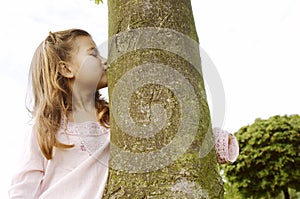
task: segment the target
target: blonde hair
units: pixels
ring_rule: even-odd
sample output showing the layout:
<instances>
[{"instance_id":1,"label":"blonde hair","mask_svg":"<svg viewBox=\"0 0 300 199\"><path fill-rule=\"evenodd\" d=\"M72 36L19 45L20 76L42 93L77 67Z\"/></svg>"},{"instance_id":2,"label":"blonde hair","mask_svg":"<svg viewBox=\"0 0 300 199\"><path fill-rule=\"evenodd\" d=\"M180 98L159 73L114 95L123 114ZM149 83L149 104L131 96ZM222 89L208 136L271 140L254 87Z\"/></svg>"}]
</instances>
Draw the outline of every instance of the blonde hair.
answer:
<instances>
[{"instance_id":1,"label":"blonde hair","mask_svg":"<svg viewBox=\"0 0 300 199\"><path fill-rule=\"evenodd\" d=\"M48 37L39 45L34 54L31 65L30 72L33 96L33 107L30 111L35 121L34 127L37 134L37 138L42 154L48 159L52 159L52 155L53 147L64 148L70 148L74 146L61 143L56 139L56 134L61 125L63 120L66 120L68 112L72 110L72 96L69 79L62 76L59 72L59 63L62 61L67 61L71 60L74 48L74 40L80 36L86 36L91 37L89 33L83 30L77 29L72 29L53 33L50 32ZM104 100L100 98L100 94L97 90L95 94L95 106L97 110L98 118L99 123L105 127L109 128L109 110L108 103Z\"/></svg>"}]
</instances>

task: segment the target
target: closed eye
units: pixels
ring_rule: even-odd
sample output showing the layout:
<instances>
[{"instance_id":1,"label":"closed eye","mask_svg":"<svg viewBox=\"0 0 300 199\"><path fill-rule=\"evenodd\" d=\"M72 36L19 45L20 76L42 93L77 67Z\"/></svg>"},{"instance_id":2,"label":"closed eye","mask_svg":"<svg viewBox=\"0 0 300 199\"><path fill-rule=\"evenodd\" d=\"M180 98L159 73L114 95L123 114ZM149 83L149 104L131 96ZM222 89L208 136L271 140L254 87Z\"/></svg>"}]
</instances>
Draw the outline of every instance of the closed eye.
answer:
<instances>
[{"instance_id":1,"label":"closed eye","mask_svg":"<svg viewBox=\"0 0 300 199\"><path fill-rule=\"evenodd\" d=\"M89 55L96 57L100 56L99 55L98 49L94 47L93 47L88 50L90 51Z\"/></svg>"},{"instance_id":2,"label":"closed eye","mask_svg":"<svg viewBox=\"0 0 300 199\"><path fill-rule=\"evenodd\" d=\"M89 54L92 56L97 57L98 56L97 53L93 52Z\"/></svg>"}]
</instances>

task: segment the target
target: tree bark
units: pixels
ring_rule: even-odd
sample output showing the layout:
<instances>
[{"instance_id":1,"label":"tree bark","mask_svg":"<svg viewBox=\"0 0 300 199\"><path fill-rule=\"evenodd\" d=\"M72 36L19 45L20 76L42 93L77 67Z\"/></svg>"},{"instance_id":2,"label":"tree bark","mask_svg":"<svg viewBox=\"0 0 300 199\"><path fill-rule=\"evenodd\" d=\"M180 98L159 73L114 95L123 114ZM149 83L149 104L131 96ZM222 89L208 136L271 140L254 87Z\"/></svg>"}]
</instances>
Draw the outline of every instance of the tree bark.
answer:
<instances>
[{"instance_id":1,"label":"tree bark","mask_svg":"<svg viewBox=\"0 0 300 199\"><path fill-rule=\"evenodd\" d=\"M111 142L108 179L104 193L103 198L209 198L223 198L223 183L217 165L213 142L210 117L201 70L201 63L197 35L190 0L108 0L109 18L109 60L108 79L110 104Z\"/></svg>"}]
</instances>

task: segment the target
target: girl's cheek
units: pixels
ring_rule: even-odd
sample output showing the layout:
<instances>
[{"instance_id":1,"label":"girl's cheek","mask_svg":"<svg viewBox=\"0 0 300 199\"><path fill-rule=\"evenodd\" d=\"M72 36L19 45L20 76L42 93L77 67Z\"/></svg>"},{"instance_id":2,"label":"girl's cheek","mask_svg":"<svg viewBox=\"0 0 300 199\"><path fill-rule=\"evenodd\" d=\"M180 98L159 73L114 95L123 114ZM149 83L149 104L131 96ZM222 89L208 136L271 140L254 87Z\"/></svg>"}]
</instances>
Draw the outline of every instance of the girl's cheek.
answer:
<instances>
[{"instance_id":1,"label":"girl's cheek","mask_svg":"<svg viewBox=\"0 0 300 199\"><path fill-rule=\"evenodd\" d=\"M91 56L87 56L83 62L82 63L80 67L80 70L88 70L94 72L98 71L102 69L103 69L103 67L100 60L95 57Z\"/></svg>"},{"instance_id":2,"label":"girl's cheek","mask_svg":"<svg viewBox=\"0 0 300 199\"><path fill-rule=\"evenodd\" d=\"M88 56L82 63L79 69L79 72L77 78L79 80L82 82L85 82L89 84L93 84L97 85L97 84L104 72L104 67L99 59L96 58L92 56Z\"/></svg>"}]
</instances>

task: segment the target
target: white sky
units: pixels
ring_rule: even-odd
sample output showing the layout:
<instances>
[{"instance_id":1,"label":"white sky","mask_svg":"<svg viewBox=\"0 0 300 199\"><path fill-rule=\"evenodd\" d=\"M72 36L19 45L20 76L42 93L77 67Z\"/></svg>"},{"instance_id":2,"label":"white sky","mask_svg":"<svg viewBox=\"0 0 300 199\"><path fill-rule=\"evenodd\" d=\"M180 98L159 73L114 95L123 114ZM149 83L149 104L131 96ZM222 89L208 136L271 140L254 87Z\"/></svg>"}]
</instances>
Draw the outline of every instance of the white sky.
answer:
<instances>
[{"instance_id":1,"label":"white sky","mask_svg":"<svg viewBox=\"0 0 300 199\"><path fill-rule=\"evenodd\" d=\"M300 114L298 87L300 83L299 72L300 62L299 58L300 46L300 1L290 0L192 0L195 21L201 46L213 61L222 80L226 98L226 117L222 127L231 132L236 132L240 127L252 123L257 117L266 118L278 114ZM17 158L21 151L21 146L27 127L28 115L25 108L24 100L27 87L27 75L32 56L39 43L47 36L48 32L72 28L82 28L91 33L98 45L107 39L107 9L106 2L102 5L97 5L91 0L15 0L2 2L0 9L0 55L0 89L2 94L0 100L0 112L2 139L0 150L2 161L0 173L0 198L7 198L7 189L9 185L11 176L17 165ZM207 91L210 98L214 94ZM216 111L211 104L211 111Z\"/></svg>"}]
</instances>

